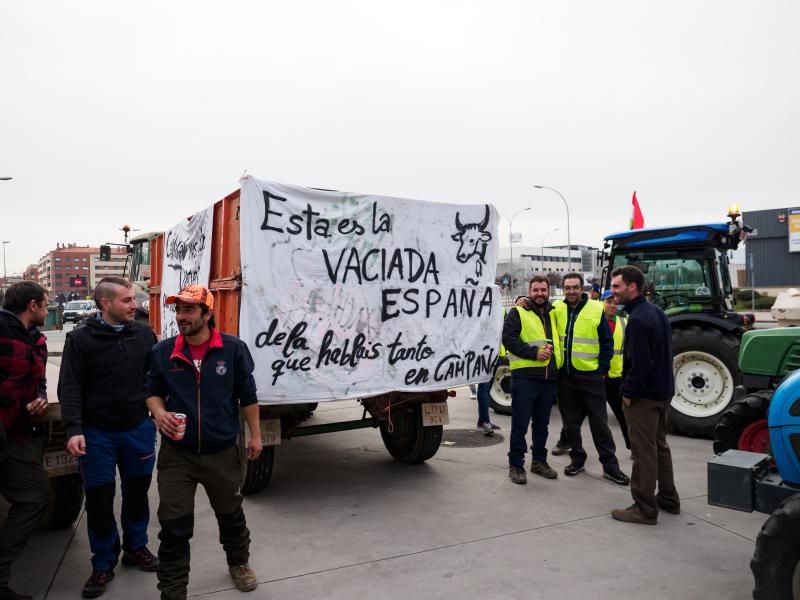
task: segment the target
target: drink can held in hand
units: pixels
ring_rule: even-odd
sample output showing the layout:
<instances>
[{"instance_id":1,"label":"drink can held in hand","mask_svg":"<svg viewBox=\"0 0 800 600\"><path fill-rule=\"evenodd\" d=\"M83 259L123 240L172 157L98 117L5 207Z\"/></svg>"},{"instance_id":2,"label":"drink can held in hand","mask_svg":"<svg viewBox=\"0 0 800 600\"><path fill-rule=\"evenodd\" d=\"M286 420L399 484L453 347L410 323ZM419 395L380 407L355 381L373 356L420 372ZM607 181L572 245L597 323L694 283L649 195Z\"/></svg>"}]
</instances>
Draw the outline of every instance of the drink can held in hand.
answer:
<instances>
[{"instance_id":1,"label":"drink can held in hand","mask_svg":"<svg viewBox=\"0 0 800 600\"><path fill-rule=\"evenodd\" d=\"M178 424L178 430L176 436L170 436L172 440L177 441L182 440L185 434L186 428L186 422L187 418L186 414L180 413L175 413L175 418Z\"/></svg>"}]
</instances>

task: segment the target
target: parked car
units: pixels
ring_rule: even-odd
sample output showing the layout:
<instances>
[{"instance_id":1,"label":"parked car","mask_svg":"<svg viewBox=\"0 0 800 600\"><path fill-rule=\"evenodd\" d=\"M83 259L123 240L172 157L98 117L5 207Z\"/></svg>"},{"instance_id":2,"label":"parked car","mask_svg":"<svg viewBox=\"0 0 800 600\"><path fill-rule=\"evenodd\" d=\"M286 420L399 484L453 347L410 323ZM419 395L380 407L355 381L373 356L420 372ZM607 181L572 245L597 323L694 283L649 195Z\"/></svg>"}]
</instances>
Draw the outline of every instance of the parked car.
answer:
<instances>
[{"instance_id":1,"label":"parked car","mask_svg":"<svg viewBox=\"0 0 800 600\"><path fill-rule=\"evenodd\" d=\"M80 301L70 301L65 306L62 319L64 323L72 322L77 324L83 321L87 316L95 311L95 304L93 301L84 300Z\"/></svg>"}]
</instances>

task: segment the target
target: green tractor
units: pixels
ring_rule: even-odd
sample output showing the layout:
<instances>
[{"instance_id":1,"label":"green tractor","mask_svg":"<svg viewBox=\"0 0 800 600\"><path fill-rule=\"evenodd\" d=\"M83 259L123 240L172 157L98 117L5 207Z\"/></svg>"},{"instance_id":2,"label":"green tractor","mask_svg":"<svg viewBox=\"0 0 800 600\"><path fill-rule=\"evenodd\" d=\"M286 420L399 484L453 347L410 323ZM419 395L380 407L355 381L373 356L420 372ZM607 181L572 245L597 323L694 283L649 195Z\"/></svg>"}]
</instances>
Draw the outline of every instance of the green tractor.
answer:
<instances>
[{"instance_id":1,"label":"green tractor","mask_svg":"<svg viewBox=\"0 0 800 600\"><path fill-rule=\"evenodd\" d=\"M718 454L733 449L770 454L767 418L769 405L774 391L787 375L800 367L800 327L782 327L746 332L742 339L738 359L738 366L741 377L741 385L737 386L734 395L735 399L722 414L714 430L714 453Z\"/></svg>"}]
</instances>

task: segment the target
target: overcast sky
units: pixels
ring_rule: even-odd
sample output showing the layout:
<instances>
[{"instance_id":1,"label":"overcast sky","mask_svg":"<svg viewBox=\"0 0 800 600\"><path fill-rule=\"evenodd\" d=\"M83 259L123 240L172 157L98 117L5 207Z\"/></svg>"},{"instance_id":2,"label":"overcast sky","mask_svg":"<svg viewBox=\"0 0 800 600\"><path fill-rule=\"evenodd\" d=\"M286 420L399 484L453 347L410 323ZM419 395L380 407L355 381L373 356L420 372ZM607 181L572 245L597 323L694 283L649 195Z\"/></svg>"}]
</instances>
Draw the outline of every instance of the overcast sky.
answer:
<instances>
[{"instance_id":1,"label":"overcast sky","mask_svg":"<svg viewBox=\"0 0 800 600\"><path fill-rule=\"evenodd\" d=\"M558 195L531 188L535 183L557 188L569 202L573 243L599 245L605 234L627 228L632 191L637 190L647 226L721 220L733 201L750 210L800 205L796 189L800 155L800 3L795 1L635 2L446 1L228 2L3 2L0 7L0 175L15 178L0 184L0 239L12 242L7 247L8 273L21 271L60 241L91 245L120 240L123 223L144 231L164 229L237 188L241 172L284 183L448 202L492 203L507 217L528 206L513 222L526 245L537 245L547 230L547 244L566 243L566 215ZM503 242L509 235L505 220L500 231Z\"/></svg>"}]
</instances>

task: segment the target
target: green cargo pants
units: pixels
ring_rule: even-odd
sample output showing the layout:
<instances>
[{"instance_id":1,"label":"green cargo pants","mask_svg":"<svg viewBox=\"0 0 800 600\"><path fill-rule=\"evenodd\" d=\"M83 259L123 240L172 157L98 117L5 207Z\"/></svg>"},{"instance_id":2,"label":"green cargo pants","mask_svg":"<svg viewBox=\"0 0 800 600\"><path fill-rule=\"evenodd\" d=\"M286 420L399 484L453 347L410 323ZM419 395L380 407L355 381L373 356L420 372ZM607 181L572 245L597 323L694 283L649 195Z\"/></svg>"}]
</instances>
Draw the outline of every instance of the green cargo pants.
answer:
<instances>
[{"instance_id":1,"label":"green cargo pants","mask_svg":"<svg viewBox=\"0 0 800 600\"><path fill-rule=\"evenodd\" d=\"M241 465L238 449L234 446L216 454L202 455L179 450L166 441L162 441L157 461L157 476L159 496L158 518L161 526L159 555L158 584L162 600L182 600L186 598L190 567L190 540L193 534L194 518L194 501L197 484L203 485L217 519L219 528L219 539L225 551L229 567L248 563L249 555L250 535L242 508L242 497L239 489Z\"/></svg>"}]
</instances>

